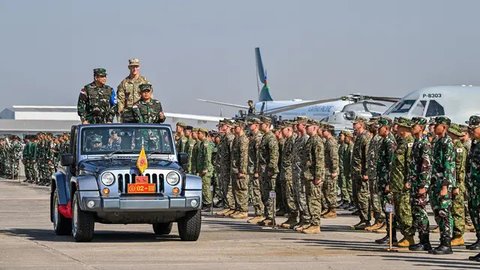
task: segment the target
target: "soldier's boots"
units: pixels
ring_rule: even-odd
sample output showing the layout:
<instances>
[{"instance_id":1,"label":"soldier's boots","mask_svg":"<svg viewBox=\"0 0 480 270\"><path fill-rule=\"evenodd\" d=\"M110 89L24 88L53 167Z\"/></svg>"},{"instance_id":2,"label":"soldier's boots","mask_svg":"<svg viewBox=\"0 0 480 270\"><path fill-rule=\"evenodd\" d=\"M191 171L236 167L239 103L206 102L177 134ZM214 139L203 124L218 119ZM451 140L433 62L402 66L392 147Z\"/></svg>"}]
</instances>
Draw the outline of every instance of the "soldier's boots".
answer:
<instances>
[{"instance_id":1,"label":"soldier's boots","mask_svg":"<svg viewBox=\"0 0 480 270\"><path fill-rule=\"evenodd\" d=\"M406 248L410 246L415 244L414 237L412 236L404 236L404 238L400 240L397 244L397 246L402 248Z\"/></svg>"},{"instance_id":2,"label":"soldier's boots","mask_svg":"<svg viewBox=\"0 0 480 270\"><path fill-rule=\"evenodd\" d=\"M289 217L285 222L281 224L281 227L287 229L291 229L297 224L297 220L296 217Z\"/></svg>"},{"instance_id":3,"label":"soldier's boots","mask_svg":"<svg viewBox=\"0 0 480 270\"><path fill-rule=\"evenodd\" d=\"M377 220L374 224L365 228L365 232L366 231L372 232L378 229L383 226L384 226L384 222L380 221Z\"/></svg>"},{"instance_id":4,"label":"soldier's boots","mask_svg":"<svg viewBox=\"0 0 480 270\"><path fill-rule=\"evenodd\" d=\"M253 224L257 224L259 222L264 220L265 219L264 216L263 216L259 215L261 216L256 216L246 221L249 223Z\"/></svg>"},{"instance_id":5,"label":"soldier's boots","mask_svg":"<svg viewBox=\"0 0 480 270\"><path fill-rule=\"evenodd\" d=\"M221 216L225 216L226 213L232 210L227 208L225 209L215 213L216 215Z\"/></svg>"},{"instance_id":6,"label":"soldier's boots","mask_svg":"<svg viewBox=\"0 0 480 270\"><path fill-rule=\"evenodd\" d=\"M453 252L451 248L451 239L448 237L444 237L446 238L441 239L440 244L439 246L429 251L430 254L441 255L448 254L452 254Z\"/></svg>"},{"instance_id":7,"label":"soldier's boots","mask_svg":"<svg viewBox=\"0 0 480 270\"><path fill-rule=\"evenodd\" d=\"M375 243L380 244L388 244L390 239L390 236L388 230L386 236L380 239L375 240ZM396 229L392 228L392 233L393 237L392 238L392 243L395 244L399 241L397 241L396 233Z\"/></svg>"},{"instance_id":8,"label":"soldier's boots","mask_svg":"<svg viewBox=\"0 0 480 270\"><path fill-rule=\"evenodd\" d=\"M474 232L475 232L475 228L474 228L473 224L466 224L465 227L465 231Z\"/></svg>"},{"instance_id":9,"label":"soldier's boots","mask_svg":"<svg viewBox=\"0 0 480 270\"><path fill-rule=\"evenodd\" d=\"M328 213L329 212L328 208L322 207L323 211L322 209L321 216L322 216Z\"/></svg>"},{"instance_id":10,"label":"soldier's boots","mask_svg":"<svg viewBox=\"0 0 480 270\"><path fill-rule=\"evenodd\" d=\"M302 230L302 233L307 234L319 234L320 232L320 226L316 225L313 225L309 226L309 227Z\"/></svg>"},{"instance_id":11,"label":"soldier's boots","mask_svg":"<svg viewBox=\"0 0 480 270\"><path fill-rule=\"evenodd\" d=\"M248 218L248 212L239 212L241 211L237 212L236 213L231 215L232 218L235 219L244 219Z\"/></svg>"},{"instance_id":12,"label":"soldier's boots","mask_svg":"<svg viewBox=\"0 0 480 270\"><path fill-rule=\"evenodd\" d=\"M414 251L429 251L432 249L431 244L429 238L429 234L424 234L419 236L420 240L421 241L417 244L416 244L409 246L409 250Z\"/></svg>"},{"instance_id":13,"label":"soldier's boots","mask_svg":"<svg viewBox=\"0 0 480 270\"><path fill-rule=\"evenodd\" d=\"M268 219L265 219L257 223L258 225L263 226L273 226L273 220L266 218Z\"/></svg>"},{"instance_id":14,"label":"soldier's boots","mask_svg":"<svg viewBox=\"0 0 480 270\"><path fill-rule=\"evenodd\" d=\"M230 211L226 212L224 216L227 217L231 217L237 213L239 211L232 209Z\"/></svg>"},{"instance_id":15,"label":"soldier's boots","mask_svg":"<svg viewBox=\"0 0 480 270\"><path fill-rule=\"evenodd\" d=\"M384 221L383 225L376 229L371 232L380 233L386 233L387 231L387 227L385 222Z\"/></svg>"},{"instance_id":16,"label":"soldier's boots","mask_svg":"<svg viewBox=\"0 0 480 270\"><path fill-rule=\"evenodd\" d=\"M473 261L480 262L480 253L474 256L471 256L470 255L469 260Z\"/></svg>"},{"instance_id":17,"label":"soldier's boots","mask_svg":"<svg viewBox=\"0 0 480 270\"><path fill-rule=\"evenodd\" d=\"M358 230L365 230L365 228L370 226L370 222L368 221L362 220L364 221L361 221L353 226L353 229Z\"/></svg>"},{"instance_id":18,"label":"soldier's boots","mask_svg":"<svg viewBox=\"0 0 480 270\"><path fill-rule=\"evenodd\" d=\"M464 243L464 239L463 236L455 236L451 241L451 246L462 246L466 243Z\"/></svg>"},{"instance_id":19,"label":"soldier's boots","mask_svg":"<svg viewBox=\"0 0 480 270\"><path fill-rule=\"evenodd\" d=\"M300 223L294 226L293 229L294 230L298 232L302 232L305 228L306 229L311 226L311 224L304 222L300 222Z\"/></svg>"},{"instance_id":20,"label":"soldier's boots","mask_svg":"<svg viewBox=\"0 0 480 270\"><path fill-rule=\"evenodd\" d=\"M480 233L477 233L477 241L474 243L466 246L466 249L473 250L480 250Z\"/></svg>"},{"instance_id":21,"label":"soldier's boots","mask_svg":"<svg viewBox=\"0 0 480 270\"><path fill-rule=\"evenodd\" d=\"M328 212L321 216L322 217L328 219L335 218L337 217L336 210L334 209L329 210Z\"/></svg>"}]
</instances>

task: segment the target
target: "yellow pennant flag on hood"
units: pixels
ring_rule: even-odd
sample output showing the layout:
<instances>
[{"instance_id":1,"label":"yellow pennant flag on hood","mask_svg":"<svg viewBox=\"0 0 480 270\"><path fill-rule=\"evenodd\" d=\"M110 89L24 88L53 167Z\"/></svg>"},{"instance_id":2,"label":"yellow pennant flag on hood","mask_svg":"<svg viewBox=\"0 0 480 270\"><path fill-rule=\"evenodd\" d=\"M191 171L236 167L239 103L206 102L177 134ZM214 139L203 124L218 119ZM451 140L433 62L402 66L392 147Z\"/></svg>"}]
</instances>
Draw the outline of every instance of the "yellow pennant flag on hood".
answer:
<instances>
[{"instance_id":1,"label":"yellow pennant flag on hood","mask_svg":"<svg viewBox=\"0 0 480 270\"><path fill-rule=\"evenodd\" d=\"M141 174L148 168L148 162L145 151L143 145L139 155L138 159L136 163L136 165L139 170Z\"/></svg>"}]
</instances>

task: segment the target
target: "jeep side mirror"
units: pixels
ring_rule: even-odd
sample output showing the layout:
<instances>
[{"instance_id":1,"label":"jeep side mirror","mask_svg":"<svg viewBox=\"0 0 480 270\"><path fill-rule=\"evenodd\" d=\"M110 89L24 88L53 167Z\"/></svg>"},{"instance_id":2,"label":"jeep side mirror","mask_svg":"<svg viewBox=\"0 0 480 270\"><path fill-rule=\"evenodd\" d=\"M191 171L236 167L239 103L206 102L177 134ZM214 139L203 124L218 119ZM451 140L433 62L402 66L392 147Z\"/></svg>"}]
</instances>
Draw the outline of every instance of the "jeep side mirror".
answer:
<instances>
[{"instance_id":1,"label":"jeep side mirror","mask_svg":"<svg viewBox=\"0 0 480 270\"><path fill-rule=\"evenodd\" d=\"M186 153L181 152L180 154L179 152L177 158L181 166L183 166L187 164L188 164L188 154Z\"/></svg>"},{"instance_id":2,"label":"jeep side mirror","mask_svg":"<svg viewBox=\"0 0 480 270\"><path fill-rule=\"evenodd\" d=\"M72 154L62 154L61 159L61 165L64 166L70 166L74 164L74 158Z\"/></svg>"}]
</instances>

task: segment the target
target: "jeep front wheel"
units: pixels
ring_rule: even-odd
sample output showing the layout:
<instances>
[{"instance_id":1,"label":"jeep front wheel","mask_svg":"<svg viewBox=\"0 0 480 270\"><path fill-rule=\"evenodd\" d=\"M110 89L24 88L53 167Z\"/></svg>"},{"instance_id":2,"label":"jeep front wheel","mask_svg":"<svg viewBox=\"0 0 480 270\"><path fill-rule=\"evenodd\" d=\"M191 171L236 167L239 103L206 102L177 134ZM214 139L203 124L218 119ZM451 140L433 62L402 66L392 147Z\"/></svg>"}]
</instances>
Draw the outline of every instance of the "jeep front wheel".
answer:
<instances>
[{"instance_id":1,"label":"jeep front wheel","mask_svg":"<svg viewBox=\"0 0 480 270\"><path fill-rule=\"evenodd\" d=\"M182 241L195 241L199 238L201 227L201 213L200 209L195 211L187 212L185 216L179 220L178 221L178 227L179 235Z\"/></svg>"},{"instance_id":2,"label":"jeep front wheel","mask_svg":"<svg viewBox=\"0 0 480 270\"><path fill-rule=\"evenodd\" d=\"M172 229L173 223L171 222L167 223L158 223L152 224L152 225L155 235L166 235L170 234L170 233Z\"/></svg>"},{"instance_id":3,"label":"jeep front wheel","mask_svg":"<svg viewBox=\"0 0 480 270\"><path fill-rule=\"evenodd\" d=\"M76 242L90 242L93 238L94 230L94 226L95 222L93 214L85 211L82 211L80 207L79 193L80 192L76 191L73 197L72 208L72 233L73 237Z\"/></svg>"},{"instance_id":4,"label":"jeep front wheel","mask_svg":"<svg viewBox=\"0 0 480 270\"><path fill-rule=\"evenodd\" d=\"M51 205L52 209L51 208L53 226L54 228L54 232L58 235L67 235L71 234L72 229L71 225L72 225L71 219L65 218L59 211L59 205L58 201L59 201L58 191L56 188L52 197Z\"/></svg>"}]
</instances>

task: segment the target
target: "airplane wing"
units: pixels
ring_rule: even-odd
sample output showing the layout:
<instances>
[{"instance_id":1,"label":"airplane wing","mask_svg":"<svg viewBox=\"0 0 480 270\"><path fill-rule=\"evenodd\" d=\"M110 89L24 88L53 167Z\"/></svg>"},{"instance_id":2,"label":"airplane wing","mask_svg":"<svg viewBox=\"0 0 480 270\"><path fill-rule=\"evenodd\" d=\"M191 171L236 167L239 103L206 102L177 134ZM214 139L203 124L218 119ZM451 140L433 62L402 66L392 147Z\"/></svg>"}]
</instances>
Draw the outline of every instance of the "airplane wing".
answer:
<instances>
[{"instance_id":1,"label":"airplane wing","mask_svg":"<svg viewBox=\"0 0 480 270\"><path fill-rule=\"evenodd\" d=\"M340 98L332 98L330 99L326 99L297 103L290 105L274 108L276 109L267 110L262 113L266 114L275 114L296 109L318 104L335 101L342 99Z\"/></svg>"},{"instance_id":2,"label":"airplane wing","mask_svg":"<svg viewBox=\"0 0 480 270\"><path fill-rule=\"evenodd\" d=\"M209 100L201 99L196 99L199 101L210 103L214 104L227 106L232 107L245 109L249 109L249 107L245 105L242 105L229 103L218 101Z\"/></svg>"}]
</instances>

